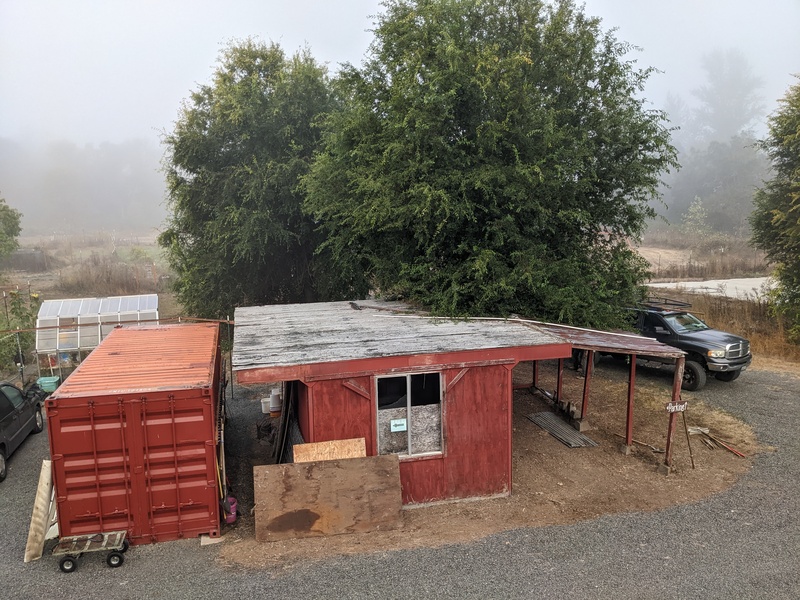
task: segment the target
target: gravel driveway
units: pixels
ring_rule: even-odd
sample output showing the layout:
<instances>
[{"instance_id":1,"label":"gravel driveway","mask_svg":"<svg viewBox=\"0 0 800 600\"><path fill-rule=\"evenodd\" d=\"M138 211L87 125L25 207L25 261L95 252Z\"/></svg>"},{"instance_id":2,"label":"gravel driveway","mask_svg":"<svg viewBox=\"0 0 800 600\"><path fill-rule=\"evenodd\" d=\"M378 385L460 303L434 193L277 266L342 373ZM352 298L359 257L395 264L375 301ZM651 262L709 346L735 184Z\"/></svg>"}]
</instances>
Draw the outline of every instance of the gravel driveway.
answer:
<instances>
[{"instance_id":1,"label":"gravel driveway","mask_svg":"<svg viewBox=\"0 0 800 600\"><path fill-rule=\"evenodd\" d=\"M657 512L616 515L574 525L515 530L463 545L349 557L277 571L253 571L216 565L217 546L200 547L197 539L131 548L121 569L107 569L102 553L84 556L76 573L62 575L51 555L26 565L22 561L40 461L48 456L46 434L31 436L9 461L9 477L0 486L0 587L3 597L25 599L76 598L286 598L603 598L626 599L701 598L708 599L800 599L800 417L800 377L753 369L733 384L713 385L694 395L751 423L762 442L776 449L756 457L754 468L730 490L702 502Z\"/></svg>"}]
</instances>

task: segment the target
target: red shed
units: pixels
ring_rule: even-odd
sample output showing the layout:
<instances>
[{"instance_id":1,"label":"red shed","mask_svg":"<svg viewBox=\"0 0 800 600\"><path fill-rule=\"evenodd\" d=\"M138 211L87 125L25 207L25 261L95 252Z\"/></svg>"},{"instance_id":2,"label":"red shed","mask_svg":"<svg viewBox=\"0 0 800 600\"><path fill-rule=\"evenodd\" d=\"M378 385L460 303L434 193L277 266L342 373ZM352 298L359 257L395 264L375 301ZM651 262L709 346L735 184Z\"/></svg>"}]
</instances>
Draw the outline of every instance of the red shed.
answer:
<instances>
[{"instance_id":1,"label":"red shed","mask_svg":"<svg viewBox=\"0 0 800 600\"><path fill-rule=\"evenodd\" d=\"M65 537L125 529L132 544L171 540L205 534L220 535L220 476L218 472L218 440L221 421L219 328L217 324L185 324L114 329L46 402L50 444L60 535Z\"/></svg>"},{"instance_id":2,"label":"red shed","mask_svg":"<svg viewBox=\"0 0 800 600\"><path fill-rule=\"evenodd\" d=\"M399 454L403 503L422 503L452 499L506 495L511 492L512 369L518 362L570 357L571 344L520 321L454 321L410 314L403 304L372 301L359 301L236 308L233 366L240 384L288 381L300 432L305 443L365 437L368 455Z\"/></svg>"}]
</instances>

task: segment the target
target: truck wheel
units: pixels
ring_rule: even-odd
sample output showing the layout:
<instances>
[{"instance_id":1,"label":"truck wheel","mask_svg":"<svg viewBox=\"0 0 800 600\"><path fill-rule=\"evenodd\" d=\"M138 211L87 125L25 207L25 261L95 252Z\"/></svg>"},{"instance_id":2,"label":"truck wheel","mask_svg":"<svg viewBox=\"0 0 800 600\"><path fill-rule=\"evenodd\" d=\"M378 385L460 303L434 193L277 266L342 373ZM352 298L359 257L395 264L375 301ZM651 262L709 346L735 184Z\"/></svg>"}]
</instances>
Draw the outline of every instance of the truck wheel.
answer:
<instances>
[{"instance_id":1,"label":"truck wheel","mask_svg":"<svg viewBox=\"0 0 800 600\"><path fill-rule=\"evenodd\" d=\"M33 433L39 433L43 431L44 427L44 423L41 406L37 406L35 414L35 417Z\"/></svg>"},{"instance_id":2,"label":"truck wheel","mask_svg":"<svg viewBox=\"0 0 800 600\"><path fill-rule=\"evenodd\" d=\"M740 370L733 371L719 372L715 374L715 378L720 381L727 382L731 382L735 380L740 376L741 372Z\"/></svg>"},{"instance_id":3,"label":"truck wheel","mask_svg":"<svg viewBox=\"0 0 800 600\"><path fill-rule=\"evenodd\" d=\"M7 466L5 452L1 447L0 449L0 481L2 481L6 478L7 474Z\"/></svg>"},{"instance_id":4,"label":"truck wheel","mask_svg":"<svg viewBox=\"0 0 800 600\"><path fill-rule=\"evenodd\" d=\"M689 391L696 391L702 389L706 382L706 374L702 365L696 361L686 360L682 385L682 389Z\"/></svg>"}]
</instances>

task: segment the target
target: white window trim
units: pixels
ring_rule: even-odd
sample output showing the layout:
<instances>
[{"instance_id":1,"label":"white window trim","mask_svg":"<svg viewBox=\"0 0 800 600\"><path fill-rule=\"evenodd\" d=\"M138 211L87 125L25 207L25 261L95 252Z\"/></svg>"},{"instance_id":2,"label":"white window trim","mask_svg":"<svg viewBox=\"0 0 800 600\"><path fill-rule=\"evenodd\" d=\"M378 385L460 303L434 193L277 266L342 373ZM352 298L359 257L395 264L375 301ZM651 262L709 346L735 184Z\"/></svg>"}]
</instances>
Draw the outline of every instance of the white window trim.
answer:
<instances>
[{"instance_id":1,"label":"white window trim","mask_svg":"<svg viewBox=\"0 0 800 600\"><path fill-rule=\"evenodd\" d=\"M440 456L444 454L444 421L443 408L444 398L443 375L441 371L428 371L424 372L390 373L374 376L374 381L376 416L376 437L378 454L381 455L381 443L380 410L378 394L378 383L379 379L402 377L406 378L407 399L406 404L406 418L409 425L406 431L407 446L408 451L401 453L386 453L390 454L397 454L401 460ZM411 440L411 430L413 423L411 416L411 377L417 375L428 375L431 374L439 375L439 405L440 425L439 429L440 439L440 450L413 453L413 448Z\"/></svg>"}]
</instances>

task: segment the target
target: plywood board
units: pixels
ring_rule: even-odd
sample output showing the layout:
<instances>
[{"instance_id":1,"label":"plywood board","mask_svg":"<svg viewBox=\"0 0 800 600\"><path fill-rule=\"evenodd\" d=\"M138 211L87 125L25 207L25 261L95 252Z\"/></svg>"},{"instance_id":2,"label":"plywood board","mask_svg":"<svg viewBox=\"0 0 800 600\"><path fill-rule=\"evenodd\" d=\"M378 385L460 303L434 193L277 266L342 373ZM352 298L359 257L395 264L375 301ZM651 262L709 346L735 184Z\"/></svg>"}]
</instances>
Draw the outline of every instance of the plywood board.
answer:
<instances>
[{"instance_id":1,"label":"plywood board","mask_svg":"<svg viewBox=\"0 0 800 600\"><path fill-rule=\"evenodd\" d=\"M50 519L53 487L52 478L51 461L43 460L33 508L24 558L25 563L41 558L47 532L51 524Z\"/></svg>"},{"instance_id":2,"label":"plywood board","mask_svg":"<svg viewBox=\"0 0 800 600\"><path fill-rule=\"evenodd\" d=\"M322 442L299 444L293 445L294 463L301 463L317 461L356 458L366 457L366 449L365 438L355 438L357 439L335 440Z\"/></svg>"},{"instance_id":3,"label":"plywood board","mask_svg":"<svg viewBox=\"0 0 800 600\"><path fill-rule=\"evenodd\" d=\"M264 542L306 537L314 537L398 528L401 524L401 512L402 506L398 456L393 455L261 466L254 466L255 528L257 541Z\"/></svg>"}]
</instances>

